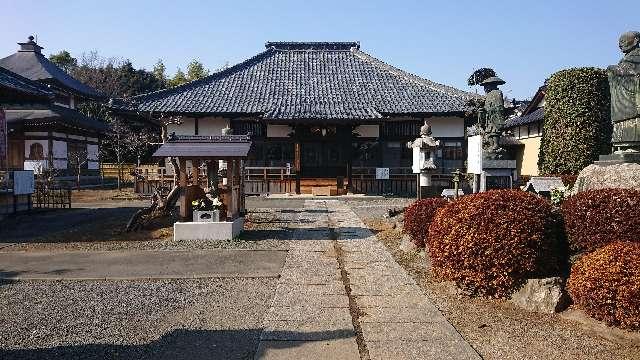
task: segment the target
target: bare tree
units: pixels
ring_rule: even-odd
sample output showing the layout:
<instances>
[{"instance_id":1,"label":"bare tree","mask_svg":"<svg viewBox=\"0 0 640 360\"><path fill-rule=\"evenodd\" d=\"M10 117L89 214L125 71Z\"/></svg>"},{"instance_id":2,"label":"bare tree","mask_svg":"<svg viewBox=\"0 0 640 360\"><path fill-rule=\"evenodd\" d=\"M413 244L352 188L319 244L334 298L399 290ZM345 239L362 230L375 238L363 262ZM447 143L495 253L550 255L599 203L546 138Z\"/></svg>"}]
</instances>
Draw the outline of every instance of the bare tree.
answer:
<instances>
[{"instance_id":1,"label":"bare tree","mask_svg":"<svg viewBox=\"0 0 640 360\"><path fill-rule=\"evenodd\" d=\"M113 154L118 171L117 180L117 186L118 190L121 190L123 166L130 154L132 149L131 146L136 143L136 135L125 122L118 118L112 118L110 124L109 130L106 132L102 147L101 148L101 156L104 157L106 153Z\"/></svg>"},{"instance_id":2,"label":"bare tree","mask_svg":"<svg viewBox=\"0 0 640 360\"><path fill-rule=\"evenodd\" d=\"M70 167L73 169L76 176L76 188L80 190L80 181L82 170L84 166L88 161L88 153L85 145L85 148L79 148L68 151L67 155Z\"/></svg>"}]
</instances>

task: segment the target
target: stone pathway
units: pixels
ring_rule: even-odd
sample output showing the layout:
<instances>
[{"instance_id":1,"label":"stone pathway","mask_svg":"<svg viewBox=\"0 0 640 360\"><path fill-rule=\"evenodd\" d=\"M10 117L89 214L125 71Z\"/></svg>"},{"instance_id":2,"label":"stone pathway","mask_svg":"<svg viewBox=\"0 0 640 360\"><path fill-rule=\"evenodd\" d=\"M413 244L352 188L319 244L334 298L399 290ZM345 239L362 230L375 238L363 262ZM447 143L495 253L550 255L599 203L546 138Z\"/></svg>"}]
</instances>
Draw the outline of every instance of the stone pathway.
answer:
<instances>
[{"instance_id":1,"label":"stone pathway","mask_svg":"<svg viewBox=\"0 0 640 360\"><path fill-rule=\"evenodd\" d=\"M290 247L272 305L265 320L256 359L480 359L480 357L449 323L413 280L393 259L391 255L349 207L340 201L315 201L305 201L305 208L299 210L298 222L290 243Z\"/></svg>"}]
</instances>

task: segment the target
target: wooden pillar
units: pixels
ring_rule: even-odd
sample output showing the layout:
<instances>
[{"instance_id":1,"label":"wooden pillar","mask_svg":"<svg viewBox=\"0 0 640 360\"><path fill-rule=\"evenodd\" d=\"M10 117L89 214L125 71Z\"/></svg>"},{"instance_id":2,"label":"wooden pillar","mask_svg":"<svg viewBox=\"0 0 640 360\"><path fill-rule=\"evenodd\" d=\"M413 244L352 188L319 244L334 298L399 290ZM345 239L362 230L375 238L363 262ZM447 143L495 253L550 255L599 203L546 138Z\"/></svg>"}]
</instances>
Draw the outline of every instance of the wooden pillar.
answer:
<instances>
[{"instance_id":1,"label":"wooden pillar","mask_svg":"<svg viewBox=\"0 0 640 360\"><path fill-rule=\"evenodd\" d=\"M219 180L218 176L219 166L219 160L211 160L207 162L207 178L209 191L213 191L217 192L219 187Z\"/></svg>"},{"instance_id":2,"label":"wooden pillar","mask_svg":"<svg viewBox=\"0 0 640 360\"><path fill-rule=\"evenodd\" d=\"M301 144L299 139L295 139L294 149L295 157L294 162L294 166L296 173L296 184L295 188L296 194L300 194L301 192L300 186L301 172Z\"/></svg>"},{"instance_id":3,"label":"wooden pillar","mask_svg":"<svg viewBox=\"0 0 640 360\"><path fill-rule=\"evenodd\" d=\"M245 178L244 167L245 167L244 160L239 160L239 181L240 185L239 192L239 209L241 216L244 216L245 212L245 202L244 191L245 193L244 184L244 176Z\"/></svg>"},{"instance_id":4,"label":"wooden pillar","mask_svg":"<svg viewBox=\"0 0 640 360\"><path fill-rule=\"evenodd\" d=\"M188 216L189 212L187 208L190 205L187 202L186 192L187 184L186 160L183 158L179 158L179 168L180 166L179 175L179 185L181 189L180 192L180 201L179 199L180 207L180 217L182 221L189 221Z\"/></svg>"}]
</instances>

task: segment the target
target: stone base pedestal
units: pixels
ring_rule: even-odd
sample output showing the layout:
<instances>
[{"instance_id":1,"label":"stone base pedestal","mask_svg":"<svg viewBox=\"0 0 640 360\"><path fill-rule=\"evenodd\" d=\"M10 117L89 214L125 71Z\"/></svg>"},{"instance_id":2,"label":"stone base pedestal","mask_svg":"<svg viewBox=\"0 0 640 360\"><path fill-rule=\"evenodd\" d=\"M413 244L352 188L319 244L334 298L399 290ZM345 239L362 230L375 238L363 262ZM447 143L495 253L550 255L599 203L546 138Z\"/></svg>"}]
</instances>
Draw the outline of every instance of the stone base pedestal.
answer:
<instances>
[{"instance_id":1,"label":"stone base pedestal","mask_svg":"<svg viewBox=\"0 0 640 360\"><path fill-rule=\"evenodd\" d=\"M494 189L499 189L512 188L515 176L516 162L515 160L495 160L483 159L482 164L482 172L479 177L480 184L473 187L476 188L481 192Z\"/></svg>"},{"instance_id":2,"label":"stone base pedestal","mask_svg":"<svg viewBox=\"0 0 640 360\"><path fill-rule=\"evenodd\" d=\"M244 224L244 218L240 217L233 221L229 222L176 222L174 225L174 240L227 240L235 238L242 232Z\"/></svg>"},{"instance_id":3,"label":"stone base pedestal","mask_svg":"<svg viewBox=\"0 0 640 360\"><path fill-rule=\"evenodd\" d=\"M624 162L621 160L605 160L601 156L601 160L583 169L579 174L571 193L574 194L578 192L594 189L613 188L628 188L640 190L640 163Z\"/></svg>"}]
</instances>

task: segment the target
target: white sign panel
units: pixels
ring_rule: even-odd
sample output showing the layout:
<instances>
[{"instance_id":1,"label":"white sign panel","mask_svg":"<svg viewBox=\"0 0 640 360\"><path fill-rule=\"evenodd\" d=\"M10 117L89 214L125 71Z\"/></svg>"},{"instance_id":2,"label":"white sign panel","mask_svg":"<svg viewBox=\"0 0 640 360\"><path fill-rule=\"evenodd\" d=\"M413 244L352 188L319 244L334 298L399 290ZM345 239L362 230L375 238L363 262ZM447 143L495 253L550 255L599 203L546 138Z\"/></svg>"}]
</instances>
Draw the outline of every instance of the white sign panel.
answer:
<instances>
[{"instance_id":1,"label":"white sign panel","mask_svg":"<svg viewBox=\"0 0 640 360\"><path fill-rule=\"evenodd\" d=\"M424 164L425 158L425 154L420 148L414 147L413 149L412 147L413 154L412 161L413 159L412 168L413 173L417 174L421 173L421 165Z\"/></svg>"},{"instance_id":2,"label":"white sign panel","mask_svg":"<svg viewBox=\"0 0 640 360\"><path fill-rule=\"evenodd\" d=\"M482 174L483 169L482 160L483 155L482 148L482 136L478 135L468 137L468 148L467 171L468 173L477 174Z\"/></svg>"},{"instance_id":3,"label":"white sign panel","mask_svg":"<svg viewBox=\"0 0 640 360\"><path fill-rule=\"evenodd\" d=\"M389 168L376 168L376 179L378 180L389 179L389 177L390 173Z\"/></svg>"},{"instance_id":4,"label":"white sign panel","mask_svg":"<svg viewBox=\"0 0 640 360\"><path fill-rule=\"evenodd\" d=\"M34 172L29 170L25 170L21 171L13 171L13 191L14 195L19 195L30 194L34 193Z\"/></svg>"}]
</instances>

